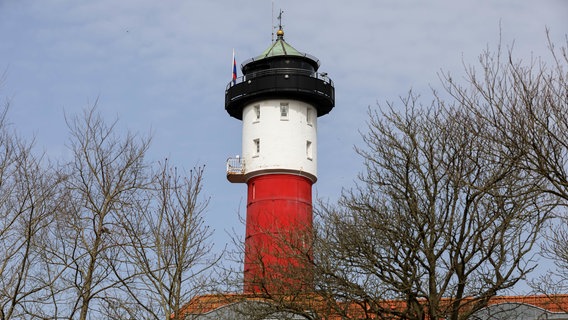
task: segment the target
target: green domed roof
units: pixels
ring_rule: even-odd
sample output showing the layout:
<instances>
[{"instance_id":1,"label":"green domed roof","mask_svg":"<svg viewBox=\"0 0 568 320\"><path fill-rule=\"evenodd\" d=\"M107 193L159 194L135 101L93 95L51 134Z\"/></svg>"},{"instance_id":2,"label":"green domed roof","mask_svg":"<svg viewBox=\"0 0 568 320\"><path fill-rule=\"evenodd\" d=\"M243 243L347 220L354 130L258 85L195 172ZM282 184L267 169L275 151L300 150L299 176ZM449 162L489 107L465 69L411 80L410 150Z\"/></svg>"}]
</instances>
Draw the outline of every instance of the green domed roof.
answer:
<instances>
[{"instance_id":1,"label":"green domed roof","mask_svg":"<svg viewBox=\"0 0 568 320\"><path fill-rule=\"evenodd\" d=\"M302 57L307 55L298 51L285 41L283 36L284 34L282 30L279 30L277 34L277 40L274 42L264 51L258 56L253 60L258 60L271 57L280 56L300 56Z\"/></svg>"},{"instance_id":2,"label":"green domed roof","mask_svg":"<svg viewBox=\"0 0 568 320\"><path fill-rule=\"evenodd\" d=\"M251 70L265 69L265 65L261 61L273 60L278 60L278 58L291 58L297 61L301 60L306 62L313 67L313 71L317 71L319 67L319 61L315 56L298 51L284 40L284 33L281 28L277 33L277 39L265 50L260 55L246 61L241 64L243 73L245 74ZM271 68L278 68L283 66L272 65Z\"/></svg>"}]
</instances>

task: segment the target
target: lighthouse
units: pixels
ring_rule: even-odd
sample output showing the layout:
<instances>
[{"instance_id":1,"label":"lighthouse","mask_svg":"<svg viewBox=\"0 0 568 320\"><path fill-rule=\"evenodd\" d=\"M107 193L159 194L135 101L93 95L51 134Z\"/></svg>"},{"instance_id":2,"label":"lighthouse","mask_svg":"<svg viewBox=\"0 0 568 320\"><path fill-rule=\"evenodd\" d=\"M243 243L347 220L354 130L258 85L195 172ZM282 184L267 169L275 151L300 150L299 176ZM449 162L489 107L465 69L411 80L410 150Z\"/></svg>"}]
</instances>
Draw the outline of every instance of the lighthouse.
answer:
<instances>
[{"instance_id":1,"label":"lighthouse","mask_svg":"<svg viewBox=\"0 0 568 320\"><path fill-rule=\"evenodd\" d=\"M228 83L225 95L225 109L231 117L242 121L242 156L227 159L227 179L234 183L247 183L246 226L244 264L244 292L253 294L294 290L310 290L313 284L309 264L313 236L312 207L312 185L317 181L317 118L330 112L334 106L334 85L326 73L318 73L319 59L295 49L284 40L284 32L280 26L275 39L268 48L259 55L244 62L241 66L242 76Z\"/></svg>"}]
</instances>

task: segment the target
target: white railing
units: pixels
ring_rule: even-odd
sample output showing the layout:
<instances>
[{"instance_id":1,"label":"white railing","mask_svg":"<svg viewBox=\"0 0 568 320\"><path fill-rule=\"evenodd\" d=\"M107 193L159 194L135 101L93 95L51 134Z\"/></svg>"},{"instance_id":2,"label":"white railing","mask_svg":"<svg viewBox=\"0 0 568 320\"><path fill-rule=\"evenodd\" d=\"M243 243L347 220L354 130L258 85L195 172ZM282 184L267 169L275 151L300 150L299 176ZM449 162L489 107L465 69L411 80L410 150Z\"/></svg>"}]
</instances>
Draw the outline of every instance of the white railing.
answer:
<instances>
[{"instance_id":1,"label":"white railing","mask_svg":"<svg viewBox=\"0 0 568 320\"><path fill-rule=\"evenodd\" d=\"M235 157L233 158L228 158L227 161L227 175L240 175L244 174L245 170L245 166L244 159L243 159L239 157Z\"/></svg>"}]
</instances>

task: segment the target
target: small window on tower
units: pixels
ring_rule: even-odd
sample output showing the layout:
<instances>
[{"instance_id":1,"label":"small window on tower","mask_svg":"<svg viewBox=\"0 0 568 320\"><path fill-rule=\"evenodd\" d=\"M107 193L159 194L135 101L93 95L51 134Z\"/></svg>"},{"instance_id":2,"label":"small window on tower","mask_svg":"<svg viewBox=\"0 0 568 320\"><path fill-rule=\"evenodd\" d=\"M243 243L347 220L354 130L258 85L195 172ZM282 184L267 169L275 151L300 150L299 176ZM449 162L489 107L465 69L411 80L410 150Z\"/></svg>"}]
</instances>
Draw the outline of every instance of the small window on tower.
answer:
<instances>
[{"instance_id":1,"label":"small window on tower","mask_svg":"<svg viewBox=\"0 0 568 320\"><path fill-rule=\"evenodd\" d=\"M281 120L288 120L289 108L289 107L288 103L281 103L280 106L280 112Z\"/></svg>"},{"instance_id":2,"label":"small window on tower","mask_svg":"<svg viewBox=\"0 0 568 320\"><path fill-rule=\"evenodd\" d=\"M312 143L311 141L306 141L306 152L307 158L308 160L312 160L313 156Z\"/></svg>"},{"instance_id":3,"label":"small window on tower","mask_svg":"<svg viewBox=\"0 0 568 320\"><path fill-rule=\"evenodd\" d=\"M256 115L255 119L255 122L258 122L260 119L260 105L255 105L254 107L255 117Z\"/></svg>"},{"instance_id":4,"label":"small window on tower","mask_svg":"<svg viewBox=\"0 0 568 320\"><path fill-rule=\"evenodd\" d=\"M313 125L313 110L311 108L307 107L306 110L306 123L311 126Z\"/></svg>"},{"instance_id":5,"label":"small window on tower","mask_svg":"<svg viewBox=\"0 0 568 320\"><path fill-rule=\"evenodd\" d=\"M260 152L260 139L255 139L253 140L254 146L254 155L252 156L257 157L258 157Z\"/></svg>"}]
</instances>

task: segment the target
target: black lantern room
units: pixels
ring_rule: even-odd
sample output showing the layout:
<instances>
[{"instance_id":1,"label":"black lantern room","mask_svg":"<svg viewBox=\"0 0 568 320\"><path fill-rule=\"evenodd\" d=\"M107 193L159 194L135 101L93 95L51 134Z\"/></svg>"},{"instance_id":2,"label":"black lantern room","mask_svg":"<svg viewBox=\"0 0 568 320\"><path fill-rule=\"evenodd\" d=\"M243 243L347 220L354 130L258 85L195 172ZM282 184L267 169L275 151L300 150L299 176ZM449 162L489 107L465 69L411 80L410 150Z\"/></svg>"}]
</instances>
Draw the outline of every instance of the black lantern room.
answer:
<instances>
[{"instance_id":1,"label":"black lantern room","mask_svg":"<svg viewBox=\"0 0 568 320\"><path fill-rule=\"evenodd\" d=\"M324 73L318 73L319 63L318 59L312 56L298 51L284 41L284 33L281 28L277 33L277 39L260 55L244 62L241 68L243 76L227 86L225 100L225 108L232 117L242 120L242 109L247 105L268 98L276 98L297 99L312 104L317 110L317 115L321 116L330 112L334 106L334 86L330 78Z\"/></svg>"}]
</instances>

